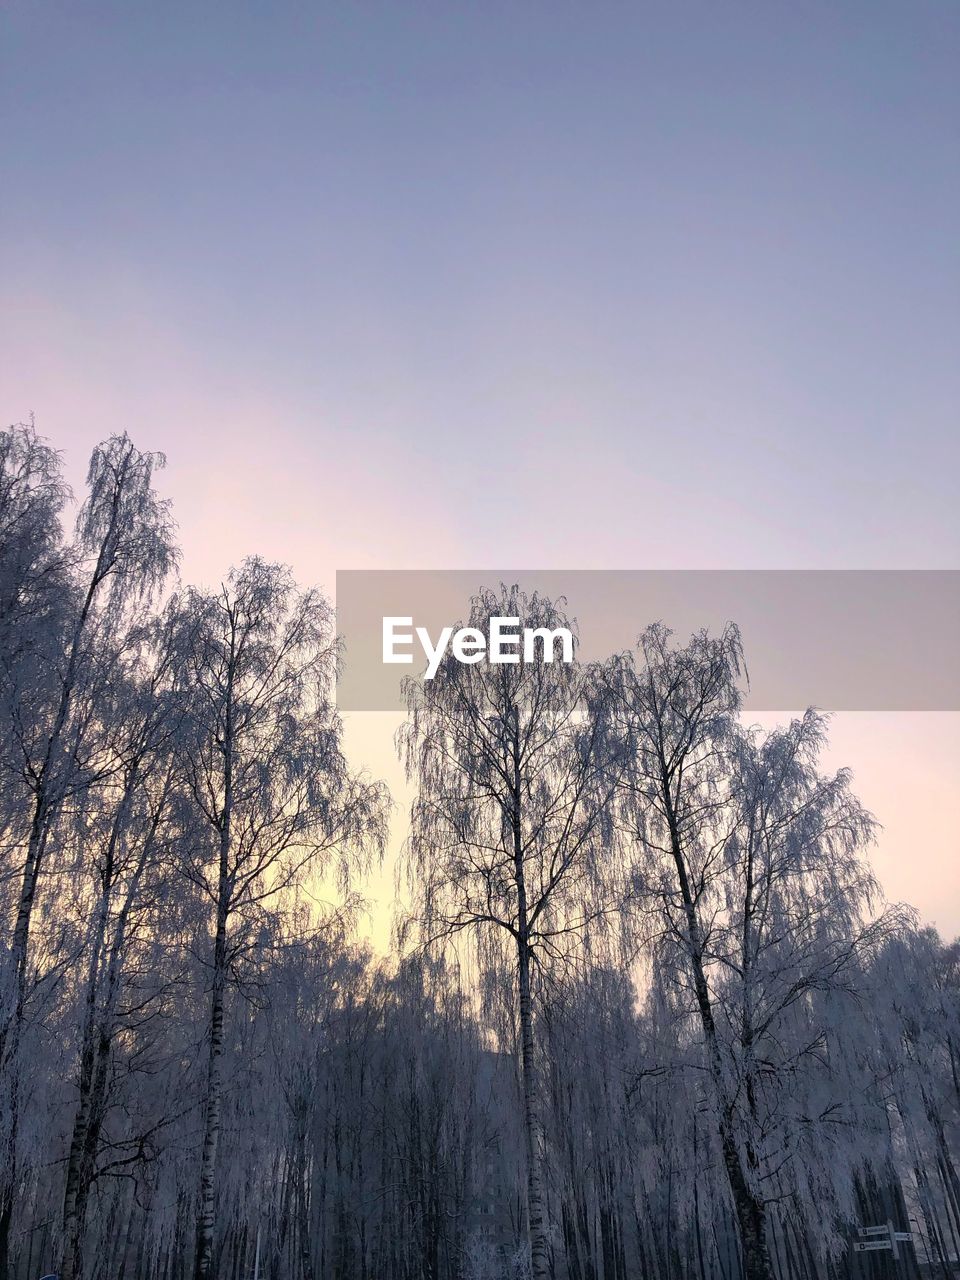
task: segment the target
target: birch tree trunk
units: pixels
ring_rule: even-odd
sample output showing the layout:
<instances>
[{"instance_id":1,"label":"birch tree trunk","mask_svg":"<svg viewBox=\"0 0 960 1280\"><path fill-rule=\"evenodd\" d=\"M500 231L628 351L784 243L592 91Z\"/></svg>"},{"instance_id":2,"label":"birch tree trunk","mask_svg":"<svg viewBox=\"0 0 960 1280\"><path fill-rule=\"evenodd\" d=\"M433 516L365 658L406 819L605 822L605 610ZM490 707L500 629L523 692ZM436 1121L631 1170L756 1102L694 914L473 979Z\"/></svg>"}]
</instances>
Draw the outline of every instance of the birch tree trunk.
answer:
<instances>
[{"instance_id":1,"label":"birch tree trunk","mask_svg":"<svg viewBox=\"0 0 960 1280\"><path fill-rule=\"evenodd\" d=\"M522 807L521 748L518 711L514 705L510 719L513 766L512 773L511 818L514 869L517 897L518 1004L520 1030L520 1060L527 1169L526 1192L527 1227L530 1255L532 1280L549 1280L549 1248L547 1239L542 1167L543 1155L543 1135L537 1092L533 1015L530 974L532 950L529 933L529 911L525 870Z\"/></svg>"},{"instance_id":2,"label":"birch tree trunk","mask_svg":"<svg viewBox=\"0 0 960 1280\"><path fill-rule=\"evenodd\" d=\"M672 856L676 870L687 928L688 955L693 973L695 995L717 1099L721 1151L741 1238L745 1280L774 1280L766 1236L766 1211L764 1203L752 1192L732 1126L731 1106L727 1098L720 1047L703 959L703 943L700 922L687 871L687 867L669 786L664 786L664 801L670 834Z\"/></svg>"},{"instance_id":3,"label":"birch tree trunk","mask_svg":"<svg viewBox=\"0 0 960 1280\"><path fill-rule=\"evenodd\" d=\"M533 1280L549 1280L550 1272L543 1183L543 1135L536 1090L533 1018L530 984L530 947L522 937L518 944L519 1015L521 1047L521 1075L527 1168L526 1193L527 1222Z\"/></svg>"},{"instance_id":4,"label":"birch tree trunk","mask_svg":"<svg viewBox=\"0 0 960 1280\"><path fill-rule=\"evenodd\" d=\"M214 1241L217 1163L222 1111L222 1067L227 950L227 922L229 899L228 861L230 844L230 768L228 754L226 798L221 832L219 882L209 1034L209 1050L200 1179L200 1190L194 1275L196 1280L211 1280L214 1274Z\"/></svg>"},{"instance_id":5,"label":"birch tree trunk","mask_svg":"<svg viewBox=\"0 0 960 1280\"><path fill-rule=\"evenodd\" d=\"M99 982L113 883L116 846L120 830L127 812L132 785L135 779L131 776L113 822L109 838L88 968L78 1085L79 1097L68 1156L63 1213L64 1252L61 1267L61 1280L82 1280L82 1216L81 1169L89 1133L96 1049L96 1011Z\"/></svg>"},{"instance_id":6,"label":"birch tree trunk","mask_svg":"<svg viewBox=\"0 0 960 1280\"><path fill-rule=\"evenodd\" d=\"M122 976L130 916L134 908L142 879L152 852L165 805L169 777L138 856L138 860L121 907L111 943L106 942L111 895L115 887L115 858L117 841L128 814L133 790L139 776L136 770L131 775L110 836L106 863L102 875L102 890L88 975L79 1079L79 1100L72 1133L65 1182L63 1225L64 1251L59 1280L83 1280L83 1250L87 1201L94 1174L100 1131L105 1108L116 1011ZM101 980L106 985L98 1015L97 1006ZM107 960L105 980L100 978L103 960Z\"/></svg>"}]
</instances>

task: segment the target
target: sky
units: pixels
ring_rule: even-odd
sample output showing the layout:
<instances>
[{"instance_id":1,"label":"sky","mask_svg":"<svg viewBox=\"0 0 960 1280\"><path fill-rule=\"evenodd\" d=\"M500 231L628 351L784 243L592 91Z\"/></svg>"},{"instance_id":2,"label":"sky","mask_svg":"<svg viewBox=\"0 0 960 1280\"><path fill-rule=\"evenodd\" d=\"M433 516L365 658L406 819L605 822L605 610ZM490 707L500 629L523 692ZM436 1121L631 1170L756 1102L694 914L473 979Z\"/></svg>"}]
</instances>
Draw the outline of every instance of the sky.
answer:
<instances>
[{"instance_id":1,"label":"sky","mask_svg":"<svg viewBox=\"0 0 960 1280\"><path fill-rule=\"evenodd\" d=\"M77 488L92 444L119 429L170 458L160 486L176 503L187 580L212 581L251 552L292 564L300 580L332 587L336 568L455 568L498 565L552 568L958 568L960 350L960 8L951 3L738 4L515 3L58 3L7 1L0 10L0 413L7 422L28 418L62 450ZM848 714L836 718L830 759L853 767L860 793L886 826L873 860L890 897L909 899L947 932L960 931L960 716ZM398 783L390 717L365 714L347 723L352 754ZM371 883L383 932L389 876Z\"/></svg>"}]
</instances>

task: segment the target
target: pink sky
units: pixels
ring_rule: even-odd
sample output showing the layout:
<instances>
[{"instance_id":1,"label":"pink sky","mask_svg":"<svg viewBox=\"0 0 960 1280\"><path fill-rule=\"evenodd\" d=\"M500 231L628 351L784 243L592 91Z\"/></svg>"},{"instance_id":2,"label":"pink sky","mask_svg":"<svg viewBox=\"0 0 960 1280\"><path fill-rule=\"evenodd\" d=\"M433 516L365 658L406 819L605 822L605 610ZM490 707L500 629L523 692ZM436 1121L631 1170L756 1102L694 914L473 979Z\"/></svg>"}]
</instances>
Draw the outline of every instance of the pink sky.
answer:
<instances>
[{"instance_id":1,"label":"pink sky","mask_svg":"<svg viewBox=\"0 0 960 1280\"><path fill-rule=\"evenodd\" d=\"M8 422L34 415L79 484L91 445L116 430L170 456L160 485L175 499L187 578L209 582L251 551L291 563L301 580L332 587L335 568L450 568L519 563L546 568L954 568L960 559L957 511L960 167L955 140L960 13L937 4L723 10L622 10L601 22L589 6L242 6L196 6L11 6L0 59L0 157L8 196L0 213L0 411ZM885 826L874 861L889 897L909 900L948 934L960 930L960 716L844 714L835 720L831 758L854 769L860 794ZM352 717L347 736L355 757L397 782L390 716Z\"/></svg>"}]
</instances>

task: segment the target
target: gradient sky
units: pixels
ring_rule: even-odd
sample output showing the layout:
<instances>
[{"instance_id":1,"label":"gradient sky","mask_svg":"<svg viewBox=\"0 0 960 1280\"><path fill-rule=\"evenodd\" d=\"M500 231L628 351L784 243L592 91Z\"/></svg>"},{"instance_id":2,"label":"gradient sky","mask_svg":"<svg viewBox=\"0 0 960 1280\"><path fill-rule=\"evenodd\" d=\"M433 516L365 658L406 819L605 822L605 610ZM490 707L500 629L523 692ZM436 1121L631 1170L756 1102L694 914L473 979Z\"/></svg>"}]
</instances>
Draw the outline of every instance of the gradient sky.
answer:
<instances>
[{"instance_id":1,"label":"gradient sky","mask_svg":"<svg viewBox=\"0 0 960 1280\"><path fill-rule=\"evenodd\" d=\"M94 4L6 3L0 15L1 414L8 422L35 414L38 427L64 450L75 482L94 441L120 428L171 458L162 486L176 500L188 578L214 581L229 563L254 550L332 588L335 567L956 567L959 563L960 254L960 7L953 3L671 4L582 3ZM836 721L834 755L855 768L861 792L887 826L875 862L890 896L910 898L948 931L960 929L958 716L845 716ZM355 754L394 776L389 717L355 717L348 730Z\"/></svg>"}]
</instances>

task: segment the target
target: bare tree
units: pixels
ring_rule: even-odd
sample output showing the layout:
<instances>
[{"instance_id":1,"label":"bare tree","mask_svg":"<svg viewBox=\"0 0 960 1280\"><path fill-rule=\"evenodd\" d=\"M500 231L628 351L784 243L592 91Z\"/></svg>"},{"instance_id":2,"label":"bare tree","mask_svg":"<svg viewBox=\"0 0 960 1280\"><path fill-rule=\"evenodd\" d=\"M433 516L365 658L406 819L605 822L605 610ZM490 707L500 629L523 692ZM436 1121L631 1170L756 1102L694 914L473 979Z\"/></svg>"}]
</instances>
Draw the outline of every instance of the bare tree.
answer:
<instances>
[{"instance_id":1,"label":"bare tree","mask_svg":"<svg viewBox=\"0 0 960 1280\"><path fill-rule=\"evenodd\" d=\"M469 932L478 947L481 965L492 971L512 952L527 1162L527 1225L533 1280L547 1280L550 1250L543 1168L544 1144L537 1075L534 967L558 959L592 930L598 930L620 902L611 836L609 799L615 783L593 672L577 663L553 662L548 640L532 662L471 665L447 655L432 681L407 683L408 720L398 739L409 777L418 783L408 847L409 878L427 941ZM545 598L502 587L499 592L481 591L472 601L469 625L486 634L492 617L516 619L515 626L550 631L571 625L559 608Z\"/></svg>"},{"instance_id":2,"label":"bare tree","mask_svg":"<svg viewBox=\"0 0 960 1280\"><path fill-rule=\"evenodd\" d=\"M119 1006L124 988L129 950L141 932L170 927L170 920L158 918L159 886L169 871L169 809L177 778L175 737L182 720L182 699L174 695L170 617L132 636L130 657L108 711L116 727L116 767L81 835L91 851L82 868L94 877L77 1078L78 1098L66 1166L63 1218L63 1256L60 1268L61 1280L83 1280L86 1205L95 1175L99 1141L108 1102L108 1080L114 1037L124 1024ZM152 1003L142 996L135 1001L137 1018L144 1019Z\"/></svg>"},{"instance_id":3,"label":"bare tree","mask_svg":"<svg viewBox=\"0 0 960 1280\"><path fill-rule=\"evenodd\" d=\"M822 1051L828 1027L828 1014L812 1002L817 993L845 991L855 984L872 949L894 924L892 919L864 920L876 887L860 856L875 824L850 792L848 773L823 777L816 766L824 738L824 720L813 712L768 736L740 728L738 679L742 665L739 633L732 626L716 639L699 632L686 647L674 646L667 630L658 624L644 632L636 659L625 656L613 670L614 711L632 764L621 782L622 816L639 855L637 875L641 896L651 904L663 978L681 1002L691 995L714 1091L719 1144L739 1228L747 1280L771 1280L767 1203L779 1197L785 1165L805 1140L824 1148L831 1121L839 1127L843 1115L821 1095L819 1114L797 1104L804 1068Z\"/></svg>"},{"instance_id":4,"label":"bare tree","mask_svg":"<svg viewBox=\"0 0 960 1280\"><path fill-rule=\"evenodd\" d=\"M66 801L94 784L102 775L104 764L96 751L100 725L88 701L83 715L76 714L83 690L102 675L103 648L97 641L98 626L118 624L131 601L144 597L161 584L175 563L168 504L158 499L152 487L153 471L164 463L163 455L140 453L125 434L111 439L93 451L87 478L88 496L78 516L75 541L71 553L74 585L58 638L37 676L47 690L43 699L35 696L35 684L17 686L6 700L11 755L17 759L24 815L19 882L8 965L10 974L0 1028L0 1063L5 1081L6 1151L0 1191L0 1277L5 1273L17 1154L19 1099L19 1055L28 989L28 963L31 923L50 838ZM56 504L56 487L50 460L34 465L40 493ZM28 451L36 457L38 445L31 439ZM28 515L38 499L23 506Z\"/></svg>"},{"instance_id":5,"label":"bare tree","mask_svg":"<svg viewBox=\"0 0 960 1280\"><path fill-rule=\"evenodd\" d=\"M196 838L184 854L184 872L209 904L211 929L209 1039L194 1272L198 1280L214 1275L218 1151L221 1125L225 1004L229 975L239 969L245 952L255 944L257 922L273 902L336 856L342 876L348 873L351 855L383 845L384 799L381 788L349 773L340 746L340 724L328 692L337 650L331 637L331 610L317 591L297 592L287 570L252 558L231 574L217 594L188 593L182 604L180 665L184 687L192 691L192 726L185 748L185 766L197 824Z\"/></svg>"},{"instance_id":6,"label":"bare tree","mask_svg":"<svg viewBox=\"0 0 960 1280\"><path fill-rule=\"evenodd\" d=\"M660 626L645 633L639 651L594 668L547 660L469 665L451 655L422 686L411 682L400 745L416 794L404 860L415 910L398 934L424 945L382 957L355 936L357 893L333 912L317 903L331 868L342 882L384 839L383 793L347 768L329 686L336 658L329 607L278 567L248 560L217 592L186 591L157 614L149 597L173 562L169 513L151 492L152 460L119 436L97 450L76 541L63 538L60 460L30 426L0 433L0 1161L6 1277L25 1280L58 1267L65 1280L123 1274L135 1280L218 1278L497 1280L564 1273L571 1280L753 1280L837 1280L864 1273L849 1248L856 1225L889 1221L912 1231L923 1269L947 1277L960 1250L960 1000L956 952L904 909L883 909L862 853L874 830L845 773L821 768L827 720L811 711L769 732L742 724L737 632L675 646ZM549 634L567 623L561 606L505 588L475 598L469 621L482 633L497 616ZM921 1273L905 1243L905 1275Z\"/></svg>"}]
</instances>

